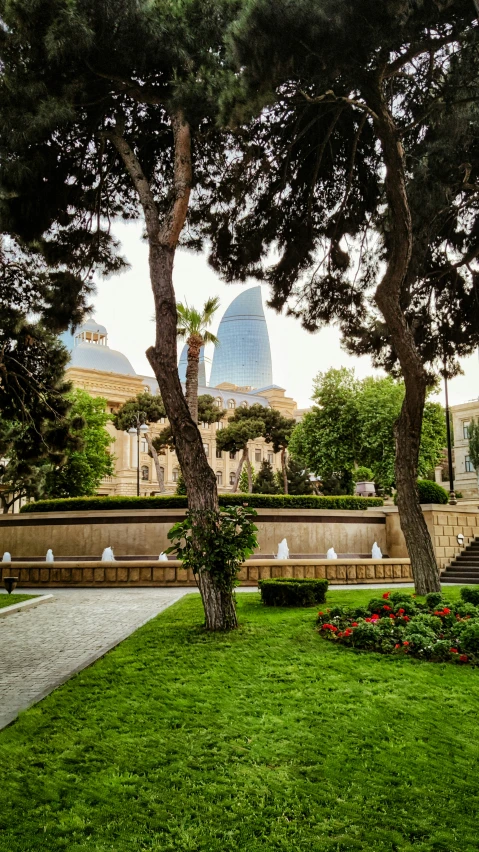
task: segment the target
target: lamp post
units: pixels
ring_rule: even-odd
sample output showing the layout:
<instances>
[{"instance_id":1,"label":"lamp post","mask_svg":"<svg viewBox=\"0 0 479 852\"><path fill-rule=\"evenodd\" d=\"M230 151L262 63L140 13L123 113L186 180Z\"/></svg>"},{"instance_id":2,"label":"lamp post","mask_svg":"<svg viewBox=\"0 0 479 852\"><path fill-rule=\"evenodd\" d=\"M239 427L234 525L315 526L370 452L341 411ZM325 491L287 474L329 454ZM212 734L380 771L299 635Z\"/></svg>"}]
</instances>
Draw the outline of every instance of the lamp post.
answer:
<instances>
[{"instance_id":1,"label":"lamp post","mask_svg":"<svg viewBox=\"0 0 479 852\"><path fill-rule=\"evenodd\" d=\"M447 443L448 460L449 480L449 484L450 488L449 493L449 502L452 506L457 504L454 488L454 477L452 459L452 444L451 437L450 414L448 395L447 366L446 356L444 356L444 372L445 394L445 407L446 421Z\"/></svg>"},{"instance_id":2,"label":"lamp post","mask_svg":"<svg viewBox=\"0 0 479 852\"><path fill-rule=\"evenodd\" d=\"M140 496L140 435L148 432L148 427L145 422L146 417L146 413L142 411L138 411L133 416L133 423L128 432L128 434L137 435L137 496Z\"/></svg>"}]
</instances>

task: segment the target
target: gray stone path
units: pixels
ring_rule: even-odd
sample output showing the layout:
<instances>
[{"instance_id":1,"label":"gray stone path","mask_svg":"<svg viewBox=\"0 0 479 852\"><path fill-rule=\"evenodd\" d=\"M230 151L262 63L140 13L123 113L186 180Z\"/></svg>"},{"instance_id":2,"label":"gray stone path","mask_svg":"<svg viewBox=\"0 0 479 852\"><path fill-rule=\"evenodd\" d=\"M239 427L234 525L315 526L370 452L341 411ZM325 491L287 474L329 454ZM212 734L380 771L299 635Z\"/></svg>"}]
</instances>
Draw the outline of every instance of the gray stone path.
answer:
<instances>
[{"instance_id":1,"label":"gray stone path","mask_svg":"<svg viewBox=\"0 0 479 852\"><path fill-rule=\"evenodd\" d=\"M185 588L136 588L129 589L53 589L54 600L34 609L16 613L0 621L0 729L10 723L20 712L43 698L74 674L92 663L145 623L190 591Z\"/></svg>"}]
</instances>

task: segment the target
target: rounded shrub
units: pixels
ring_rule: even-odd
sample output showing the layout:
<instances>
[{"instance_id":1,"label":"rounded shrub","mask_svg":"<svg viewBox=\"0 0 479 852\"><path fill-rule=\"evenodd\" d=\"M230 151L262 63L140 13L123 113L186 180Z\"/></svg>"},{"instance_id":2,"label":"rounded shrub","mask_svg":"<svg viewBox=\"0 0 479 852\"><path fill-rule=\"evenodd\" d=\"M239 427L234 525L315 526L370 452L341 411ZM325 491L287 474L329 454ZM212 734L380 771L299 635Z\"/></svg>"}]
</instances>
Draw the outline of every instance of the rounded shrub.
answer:
<instances>
[{"instance_id":1,"label":"rounded shrub","mask_svg":"<svg viewBox=\"0 0 479 852\"><path fill-rule=\"evenodd\" d=\"M296 607L303 607L317 605L325 602L326 594L329 583L327 579L306 579L284 578L259 580L258 585L261 595L262 602L267 606Z\"/></svg>"},{"instance_id":2,"label":"rounded shrub","mask_svg":"<svg viewBox=\"0 0 479 852\"><path fill-rule=\"evenodd\" d=\"M421 479L417 480L417 485L419 496L419 502L422 504L447 504L449 499L447 491L435 482L431 480ZM394 496L394 502L397 506L397 492Z\"/></svg>"},{"instance_id":3,"label":"rounded shrub","mask_svg":"<svg viewBox=\"0 0 479 852\"><path fill-rule=\"evenodd\" d=\"M462 599L465 603L469 603L475 606L479 606L479 588L473 588L465 587L460 589L460 595Z\"/></svg>"}]
</instances>

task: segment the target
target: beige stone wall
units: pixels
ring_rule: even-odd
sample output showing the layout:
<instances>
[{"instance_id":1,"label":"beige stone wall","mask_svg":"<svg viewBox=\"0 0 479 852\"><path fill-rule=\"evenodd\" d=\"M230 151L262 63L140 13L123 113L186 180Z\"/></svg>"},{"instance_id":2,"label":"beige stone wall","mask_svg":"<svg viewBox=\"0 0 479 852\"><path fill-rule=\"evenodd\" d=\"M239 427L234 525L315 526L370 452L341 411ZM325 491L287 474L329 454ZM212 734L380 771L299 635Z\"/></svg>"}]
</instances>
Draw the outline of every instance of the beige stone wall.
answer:
<instances>
[{"instance_id":1,"label":"beige stone wall","mask_svg":"<svg viewBox=\"0 0 479 852\"><path fill-rule=\"evenodd\" d=\"M0 554L7 550L15 557L43 557L50 547L56 556L82 556L99 559L105 547L112 546L116 556L157 555L169 546L167 534L173 523L184 517L184 510L118 510L98 512L36 513L13 516L0 516ZM275 510L259 509L257 518L259 549L260 554L276 554L279 541L286 537L291 554L325 554L332 545L338 554L369 555L373 544L376 540L383 552L387 554L386 527L382 511L300 510L279 509Z\"/></svg>"},{"instance_id":2,"label":"beige stone wall","mask_svg":"<svg viewBox=\"0 0 479 852\"><path fill-rule=\"evenodd\" d=\"M479 420L479 399L451 407L453 422L454 444L454 459L455 479L454 486L456 491L460 491L465 499L477 498L479 494L477 474L468 461L469 457L469 444L467 432L467 427L472 419Z\"/></svg>"},{"instance_id":3,"label":"beige stone wall","mask_svg":"<svg viewBox=\"0 0 479 852\"><path fill-rule=\"evenodd\" d=\"M136 563L106 563L94 561L85 563L80 562L28 563L0 564L0 578L13 575L19 577L18 588L45 588L70 586L102 586L106 587L121 586L195 586L195 581L192 572L184 570L178 560L167 563L150 562ZM345 585L352 584L383 583L387 585L412 581L409 560L364 560L360 562L353 560L338 560L333 562L326 560L250 560L242 565L239 576L242 585L256 585L258 580L279 577L312 578L326 578L333 584Z\"/></svg>"},{"instance_id":4,"label":"beige stone wall","mask_svg":"<svg viewBox=\"0 0 479 852\"><path fill-rule=\"evenodd\" d=\"M457 506L427 505L423 507L424 516L432 539L437 560L440 570L444 570L469 542L479 535L479 510L471 507L458 504ZM387 549L388 554L391 558L408 556L404 537L400 525L397 507L386 507L382 510L386 515L386 527ZM457 541L457 534L464 534L464 544L460 545Z\"/></svg>"}]
</instances>

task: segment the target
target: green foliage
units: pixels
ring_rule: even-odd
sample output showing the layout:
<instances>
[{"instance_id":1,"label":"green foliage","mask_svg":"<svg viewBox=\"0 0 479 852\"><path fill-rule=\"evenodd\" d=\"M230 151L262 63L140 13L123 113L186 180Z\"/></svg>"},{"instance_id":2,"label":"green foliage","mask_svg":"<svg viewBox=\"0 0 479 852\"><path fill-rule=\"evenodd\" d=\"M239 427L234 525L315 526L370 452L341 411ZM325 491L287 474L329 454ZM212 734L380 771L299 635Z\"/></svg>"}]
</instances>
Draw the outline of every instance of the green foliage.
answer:
<instances>
[{"instance_id":1,"label":"green foliage","mask_svg":"<svg viewBox=\"0 0 479 852\"><path fill-rule=\"evenodd\" d=\"M332 369L316 378L313 397L315 404L296 427L290 440L289 451L294 457L322 477L328 490L335 487L327 480L332 477L341 480L347 475L358 481L359 472L367 469L369 480L389 488L395 484L395 451L394 426L399 415L404 397L404 384L390 377L355 379L354 371L343 368L339 370ZM442 407L438 403L426 402L424 416L418 470L422 476L440 461L446 441L445 419Z\"/></svg>"},{"instance_id":2,"label":"green foliage","mask_svg":"<svg viewBox=\"0 0 479 852\"><path fill-rule=\"evenodd\" d=\"M479 468L479 423L472 419L468 428L469 439L468 437L469 449L469 453L472 463L477 471Z\"/></svg>"},{"instance_id":3,"label":"green foliage","mask_svg":"<svg viewBox=\"0 0 479 852\"><path fill-rule=\"evenodd\" d=\"M183 568L192 570L195 576L207 571L211 576L216 587L227 593L232 592L238 581L237 576L242 563L254 552L258 545L256 534L257 528L254 522L257 513L252 509L241 506L231 506L216 512L187 512L185 520L174 524L168 533L168 538L173 544L165 552L174 554L183 564Z\"/></svg>"},{"instance_id":4,"label":"green foliage","mask_svg":"<svg viewBox=\"0 0 479 852\"><path fill-rule=\"evenodd\" d=\"M239 483L239 491L242 493L249 493L248 473L246 468L244 466L240 476ZM256 481L257 475L255 469L251 466L251 474L253 489L254 491L254 485Z\"/></svg>"},{"instance_id":5,"label":"green foliage","mask_svg":"<svg viewBox=\"0 0 479 852\"><path fill-rule=\"evenodd\" d=\"M141 509L154 509L187 508L187 496L166 495L149 497L120 496L75 498L60 500L42 500L27 504L20 509L21 513L94 510ZM219 506L247 505L254 508L329 509L361 510L381 507L384 501L380 498L342 497L321 497L314 495L272 495L248 494L219 494Z\"/></svg>"},{"instance_id":6,"label":"green foliage","mask_svg":"<svg viewBox=\"0 0 479 852\"><path fill-rule=\"evenodd\" d=\"M228 421L228 425L216 433L216 444L218 449L222 451L237 452L242 451L246 448L249 441L259 437L264 429L264 422L255 418L251 419L243 418L237 421L234 417Z\"/></svg>"},{"instance_id":7,"label":"green foliage","mask_svg":"<svg viewBox=\"0 0 479 852\"><path fill-rule=\"evenodd\" d=\"M418 480L417 485L419 496L419 502L422 504L441 504L446 505L449 501L449 496L446 490L441 486L435 482L430 480ZM397 504L397 493L394 496L394 503Z\"/></svg>"},{"instance_id":8,"label":"green foliage","mask_svg":"<svg viewBox=\"0 0 479 852\"><path fill-rule=\"evenodd\" d=\"M166 413L161 396L144 392L138 394L135 398L128 400L123 404L113 417L113 423L116 429L120 431L128 431L129 427L136 426L136 413L140 413L140 419L147 424L156 423L161 419L166 417Z\"/></svg>"},{"instance_id":9,"label":"green foliage","mask_svg":"<svg viewBox=\"0 0 479 852\"><path fill-rule=\"evenodd\" d=\"M258 494L278 494L278 487L271 463L264 459L261 464L261 468L257 474L255 482L253 486L253 493Z\"/></svg>"},{"instance_id":10,"label":"green foliage","mask_svg":"<svg viewBox=\"0 0 479 852\"><path fill-rule=\"evenodd\" d=\"M46 494L51 498L76 497L94 495L103 478L114 473L113 457L108 450L113 440L105 427L110 418L106 410L107 399L91 397L85 390L76 389L68 396L71 403L70 417L73 424L76 418L82 425L71 430L81 441L81 450L75 449L68 453L66 463L48 473L45 489Z\"/></svg>"},{"instance_id":11,"label":"green foliage","mask_svg":"<svg viewBox=\"0 0 479 852\"><path fill-rule=\"evenodd\" d=\"M461 598L464 602L469 603L476 606L479 606L479 588L475 588L463 587L460 591Z\"/></svg>"},{"instance_id":12,"label":"green foliage","mask_svg":"<svg viewBox=\"0 0 479 852\"><path fill-rule=\"evenodd\" d=\"M365 482L374 481L374 474L371 468L361 466L353 470L352 474L354 482Z\"/></svg>"},{"instance_id":13,"label":"green foliage","mask_svg":"<svg viewBox=\"0 0 479 852\"><path fill-rule=\"evenodd\" d=\"M310 470L290 456L286 466L286 470L288 485L288 493L292 495L313 494L313 486L310 479ZM282 492L282 474L278 470L278 482L281 487L280 489Z\"/></svg>"},{"instance_id":14,"label":"green foliage","mask_svg":"<svg viewBox=\"0 0 479 852\"><path fill-rule=\"evenodd\" d=\"M179 474L177 483L175 491L175 496L186 496L187 492L186 490L186 486L182 473L180 472Z\"/></svg>"},{"instance_id":15,"label":"green foliage","mask_svg":"<svg viewBox=\"0 0 479 852\"><path fill-rule=\"evenodd\" d=\"M209 343L217 345L219 339L208 330L220 303L219 297L209 297L206 301L201 311L177 301L178 326L176 331L179 339L187 339L193 336L201 338L200 346Z\"/></svg>"},{"instance_id":16,"label":"green foliage","mask_svg":"<svg viewBox=\"0 0 479 852\"><path fill-rule=\"evenodd\" d=\"M296 607L306 607L324 603L329 583L327 579L308 579L277 578L260 580L258 584L263 604L267 606Z\"/></svg>"}]
</instances>

